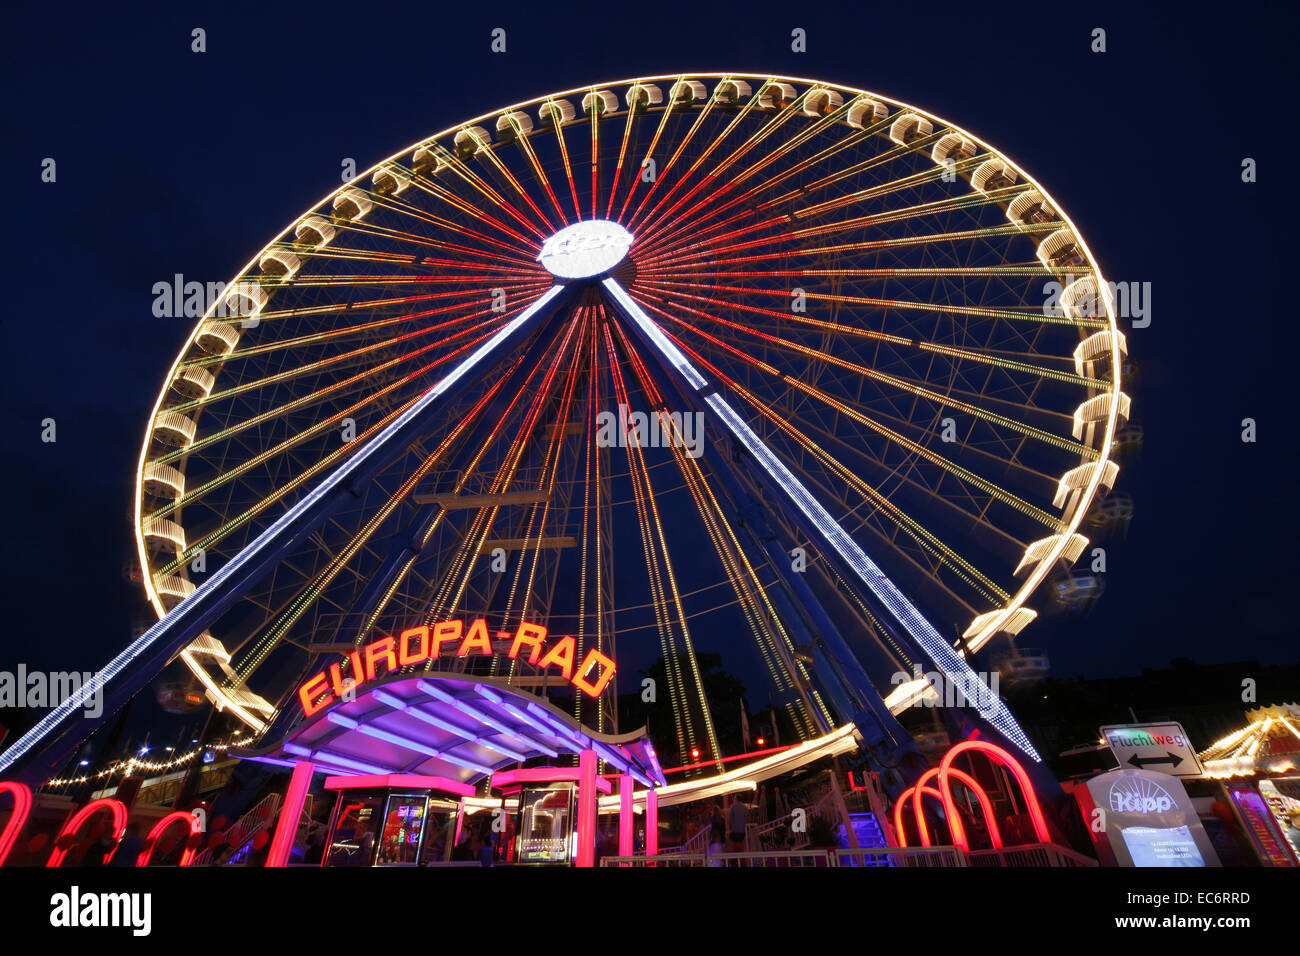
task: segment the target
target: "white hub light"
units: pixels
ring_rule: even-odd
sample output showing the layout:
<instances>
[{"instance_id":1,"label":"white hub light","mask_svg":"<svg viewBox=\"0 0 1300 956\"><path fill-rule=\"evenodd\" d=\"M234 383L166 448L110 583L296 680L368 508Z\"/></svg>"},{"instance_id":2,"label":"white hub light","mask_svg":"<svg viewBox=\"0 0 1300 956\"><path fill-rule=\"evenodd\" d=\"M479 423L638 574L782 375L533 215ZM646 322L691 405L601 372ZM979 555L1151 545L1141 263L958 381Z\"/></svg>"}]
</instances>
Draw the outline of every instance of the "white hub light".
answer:
<instances>
[{"instance_id":1,"label":"white hub light","mask_svg":"<svg viewBox=\"0 0 1300 956\"><path fill-rule=\"evenodd\" d=\"M577 279L594 277L608 271L624 259L633 241L633 236L619 224L605 220L587 220L570 225L551 236L544 245L538 260L552 275L564 279Z\"/></svg>"}]
</instances>

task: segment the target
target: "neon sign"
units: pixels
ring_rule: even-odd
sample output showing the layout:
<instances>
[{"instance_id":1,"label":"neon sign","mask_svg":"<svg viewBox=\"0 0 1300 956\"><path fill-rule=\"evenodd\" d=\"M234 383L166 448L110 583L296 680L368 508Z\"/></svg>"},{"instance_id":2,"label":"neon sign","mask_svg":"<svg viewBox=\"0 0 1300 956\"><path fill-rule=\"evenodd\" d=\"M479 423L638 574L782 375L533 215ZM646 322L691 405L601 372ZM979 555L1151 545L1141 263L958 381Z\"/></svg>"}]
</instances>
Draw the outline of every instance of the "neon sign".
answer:
<instances>
[{"instance_id":1,"label":"neon sign","mask_svg":"<svg viewBox=\"0 0 1300 956\"><path fill-rule=\"evenodd\" d=\"M304 715L310 717L379 674L417 665L441 657L445 645L456 645L456 657L464 657L472 652L490 655L495 653L485 619L477 617L466 630L462 621L451 620L405 630L397 638L385 637L349 652L349 677L345 680L340 662L334 663L305 682L298 692ZM526 662L537 667L556 669L579 690L592 697L599 697L615 673L615 661L593 648L576 667L576 640L570 636L563 636L543 653L548 631L544 625L522 622L514 632L500 631L495 634L501 640L511 639L508 657L516 660L526 648Z\"/></svg>"}]
</instances>

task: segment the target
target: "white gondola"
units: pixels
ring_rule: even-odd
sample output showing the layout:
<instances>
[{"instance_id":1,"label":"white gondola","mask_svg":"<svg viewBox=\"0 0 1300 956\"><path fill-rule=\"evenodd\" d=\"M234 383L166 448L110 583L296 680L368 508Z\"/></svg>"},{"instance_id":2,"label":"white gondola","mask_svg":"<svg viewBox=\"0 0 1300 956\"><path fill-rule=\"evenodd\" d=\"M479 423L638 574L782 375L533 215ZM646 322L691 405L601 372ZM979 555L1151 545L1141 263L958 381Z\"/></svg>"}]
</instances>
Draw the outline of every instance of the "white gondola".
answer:
<instances>
[{"instance_id":1,"label":"white gondola","mask_svg":"<svg viewBox=\"0 0 1300 956\"><path fill-rule=\"evenodd\" d=\"M185 477L181 471L167 464L154 461L145 462L142 472L142 482L145 493L158 498L178 499L184 495L185 485Z\"/></svg>"},{"instance_id":2,"label":"white gondola","mask_svg":"<svg viewBox=\"0 0 1300 956\"><path fill-rule=\"evenodd\" d=\"M963 633L967 648L972 651L977 650L994 637L1003 634L1015 636L1037 617L1037 612L1024 606L1011 609L999 609L976 616Z\"/></svg>"},{"instance_id":3,"label":"white gondola","mask_svg":"<svg viewBox=\"0 0 1300 956\"><path fill-rule=\"evenodd\" d=\"M456 153L461 159L467 159L472 157L482 150L490 148L491 144L491 134L486 128L477 125L460 129L455 135L453 140Z\"/></svg>"},{"instance_id":4,"label":"white gondola","mask_svg":"<svg viewBox=\"0 0 1300 956\"><path fill-rule=\"evenodd\" d=\"M1039 244L1036 255L1045 268L1054 271L1084 266L1085 260L1076 238L1071 230L1062 228L1050 233Z\"/></svg>"},{"instance_id":5,"label":"white gondola","mask_svg":"<svg viewBox=\"0 0 1300 956\"><path fill-rule=\"evenodd\" d=\"M594 109L597 116L601 116L618 112L618 100L614 93L608 90L598 90L587 93L583 98L581 102L582 109L584 114L591 115Z\"/></svg>"},{"instance_id":6,"label":"white gondola","mask_svg":"<svg viewBox=\"0 0 1300 956\"><path fill-rule=\"evenodd\" d=\"M1121 425L1127 420L1131 409L1131 398L1123 392L1115 393L1107 392L1082 402L1075 411L1073 417L1072 435L1076 438L1091 442L1092 430L1110 417L1112 409L1116 410L1118 420Z\"/></svg>"},{"instance_id":7,"label":"white gondola","mask_svg":"<svg viewBox=\"0 0 1300 956\"><path fill-rule=\"evenodd\" d=\"M434 175L448 163L439 153L435 144L427 144L416 149L412 155L412 168L418 175L429 176Z\"/></svg>"},{"instance_id":8,"label":"white gondola","mask_svg":"<svg viewBox=\"0 0 1300 956\"><path fill-rule=\"evenodd\" d=\"M372 177L372 188L377 193L388 196L398 195L408 188L411 182L411 176L403 170L392 166L385 166L376 171Z\"/></svg>"},{"instance_id":9,"label":"white gondola","mask_svg":"<svg viewBox=\"0 0 1300 956\"><path fill-rule=\"evenodd\" d=\"M977 152L977 148L975 144L959 134L951 132L941 137L935 144L931 152L931 159L936 165L945 166L950 161L954 163L960 163L973 158Z\"/></svg>"},{"instance_id":10,"label":"white gondola","mask_svg":"<svg viewBox=\"0 0 1300 956\"><path fill-rule=\"evenodd\" d=\"M819 87L811 90L804 96L802 109L804 114L811 117L822 117L839 110L843 104L843 96L837 91Z\"/></svg>"},{"instance_id":11,"label":"white gondola","mask_svg":"<svg viewBox=\"0 0 1300 956\"><path fill-rule=\"evenodd\" d=\"M155 589L165 609L170 610L190 595L196 590L196 585L189 580L176 575L156 575L154 581Z\"/></svg>"},{"instance_id":12,"label":"white gondola","mask_svg":"<svg viewBox=\"0 0 1300 956\"><path fill-rule=\"evenodd\" d=\"M207 398L211 391L215 382L215 375L206 368L198 366L191 366L180 371L173 381L173 386L178 393L188 400L198 400Z\"/></svg>"},{"instance_id":13,"label":"white gondola","mask_svg":"<svg viewBox=\"0 0 1300 956\"><path fill-rule=\"evenodd\" d=\"M303 219L295 228L295 235L299 244L304 245L312 249L318 249L324 247L334 238L336 231L333 225L321 216L312 215Z\"/></svg>"},{"instance_id":14,"label":"white gondola","mask_svg":"<svg viewBox=\"0 0 1300 956\"><path fill-rule=\"evenodd\" d=\"M752 89L749 83L736 79L727 79L719 82L714 89L714 99L721 106L729 108L737 108L752 96Z\"/></svg>"},{"instance_id":15,"label":"white gondola","mask_svg":"<svg viewBox=\"0 0 1300 956\"><path fill-rule=\"evenodd\" d=\"M1012 186L1017 182L1017 172L1000 158L993 158L981 163L975 170L971 178L971 184L974 189L985 194Z\"/></svg>"},{"instance_id":16,"label":"white gondola","mask_svg":"<svg viewBox=\"0 0 1300 956\"><path fill-rule=\"evenodd\" d=\"M142 520L141 532L147 544L155 550L168 550L180 554L185 550L186 542L184 530L181 525L168 519L153 517L147 517Z\"/></svg>"},{"instance_id":17,"label":"white gondola","mask_svg":"<svg viewBox=\"0 0 1300 956\"><path fill-rule=\"evenodd\" d=\"M1067 471L1060 479L1053 503L1054 507L1065 507L1072 494L1082 492L1097 475L1099 470L1101 474L1098 483L1098 492L1103 494L1110 490L1118 476L1119 468L1117 464L1108 460L1103 462L1089 462Z\"/></svg>"},{"instance_id":18,"label":"white gondola","mask_svg":"<svg viewBox=\"0 0 1300 956\"><path fill-rule=\"evenodd\" d=\"M336 219L348 221L354 221L362 219L373 209L373 203L369 196L357 188L351 187L338 194L334 199L332 205Z\"/></svg>"},{"instance_id":19,"label":"white gondola","mask_svg":"<svg viewBox=\"0 0 1300 956\"><path fill-rule=\"evenodd\" d=\"M1008 206L1006 215L1009 221L1023 230L1032 225L1055 221L1060 218L1036 189L1028 189L1015 197Z\"/></svg>"},{"instance_id":20,"label":"white gondola","mask_svg":"<svg viewBox=\"0 0 1300 956\"><path fill-rule=\"evenodd\" d=\"M522 137L528 136L534 128L533 119L525 112L516 110L502 114L495 123L498 143L507 144L515 143Z\"/></svg>"},{"instance_id":21,"label":"white gondola","mask_svg":"<svg viewBox=\"0 0 1300 956\"><path fill-rule=\"evenodd\" d=\"M240 336L237 324L223 321L211 320L200 329L195 338L196 345L203 351L212 355L227 355L235 348Z\"/></svg>"},{"instance_id":22,"label":"white gondola","mask_svg":"<svg viewBox=\"0 0 1300 956\"><path fill-rule=\"evenodd\" d=\"M707 99L707 92L703 83L697 80L679 80L672 87L670 93L671 102L675 106L690 106L702 103Z\"/></svg>"},{"instance_id":23,"label":"white gondola","mask_svg":"<svg viewBox=\"0 0 1300 956\"><path fill-rule=\"evenodd\" d=\"M890 127L889 136L890 140L901 146L906 146L933 133L933 126L930 121L912 112L904 112L897 117Z\"/></svg>"},{"instance_id":24,"label":"white gondola","mask_svg":"<svg viewBox=\"0 0 1300 956\"><path fill-rule=\"evenodd\" d=\"M158 413L153 425L153 434L156 439L168 447L187 447L192 443L197 430L195 421L178 412L167 410L163 410Z\"/></svg>"},{"instance_id":25,"label":"white gondola","mask_svg":"<svg viewBox=\"0 0 1300 956\"><path fill-rule=\"evenodd\" d=\"M1117 348L1121 356L1127 356L1126 338L1120 331L1107 329L1096 333L1083 340L1075 349L1073 355L1076 373L1081 376L1094 374L1093 367L1097 362L1108 363L1113 351ZM1128 373L1124 373L1126 379Z\"/></svg>"},{"instance_id":26,"label":"white gondola","mask_svg":"<svg viewBox=\"0 0 1300 956\"><path fill-rule=\"evenodd\" d=\"M1064 534L1053 535L1036 541L1028 545L1013 574L1019 576L1021 572L1049 559L1054 551L1064 542L1064 549L1052 560L1064 560L1070 563L1076 561L1088 543L1088 538L1076 533L1069 536L1068 541Z\"/></svg>"},{"instance_id":27,"label":"white gondola","mask_svg":"<svg viewBox=\"0 0 1300 956\"><path fill-rule=\"evenodd\" d=\"M846 122L851 128L863 129L883 122L889 115L888 110L883 104L866 97L860 97L851 104L846 116Z\"/></svg>"},{"instance_id":28,"label":"white gondola","mask_svg":"<svg viewBox=\"0 0 1300 956\"><path fill-rule=\"evenodd\" d=\"M663 93L660 87L654 84L635 84L630 87L625 95L625 100L627 107L635 112L641 112L653 106L660 105L663 101Z\"/></svg>"},{"instance_id":29,"label":"white gondola","mask_svg":"<svg viewBox=\"0 0 1300 956\"><path fill-rule=\"evenodd\" d=\"M287 249L279 248L273 248L264 253L258 262L263 275L283 281L293 277L301 268L302 262L300 257Z\"/></svg>"},{"instance_id":30,"label":"white gondola","mask_svg":"<svg viewBox=\"0 0 1300 956\"><path fill-rule=\"evenodd\" d=\"M576 111L572 103L564 99L548 100L538 109L538 118L540 126L545 129L551 129L572 121L576 116Z\"/></svg>"},{"instance_id":31,"label":"white gondola","mask_svg":"<svg viewBox=\"0 0 1300 956\"><path fill-rule=\"evenodd\" d=\"M764 85L758 96L759 104L762 109L771 112L777 112L789 106L796 99L796 92L793 86L776 81L772 81Z\"/></svg>"}]
</instances>

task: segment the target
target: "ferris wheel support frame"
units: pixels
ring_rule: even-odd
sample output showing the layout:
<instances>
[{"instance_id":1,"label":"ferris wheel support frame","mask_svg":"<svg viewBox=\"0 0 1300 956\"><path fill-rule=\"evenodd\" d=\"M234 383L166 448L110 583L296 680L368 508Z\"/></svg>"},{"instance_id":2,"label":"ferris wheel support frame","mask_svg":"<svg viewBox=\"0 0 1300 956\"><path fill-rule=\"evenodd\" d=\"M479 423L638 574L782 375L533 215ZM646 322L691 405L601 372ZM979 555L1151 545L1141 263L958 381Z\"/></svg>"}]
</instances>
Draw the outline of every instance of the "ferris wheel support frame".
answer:
<instances>
[{"instance_id":1,"label":"ferris wheel support frame","mask_svg":"<svg viewBox=\"0 0 1300 956\"><path fill-rule=\"evenodd\" d=\"M476 381L470 374L481 362L498 359L544 320L554 316L580 294L581 284L554 285L430 388L405 411L370 440L200 586L99 671L92 680L52 710L0 754L0 774L37 786L69 760L76 747L146 686L183 649L243 597L290 552L334 513L361 486L403 452L424 428L426 421ZM102 688L104 698L100 716L70 720Z\"/></svg>"}]
</instances>

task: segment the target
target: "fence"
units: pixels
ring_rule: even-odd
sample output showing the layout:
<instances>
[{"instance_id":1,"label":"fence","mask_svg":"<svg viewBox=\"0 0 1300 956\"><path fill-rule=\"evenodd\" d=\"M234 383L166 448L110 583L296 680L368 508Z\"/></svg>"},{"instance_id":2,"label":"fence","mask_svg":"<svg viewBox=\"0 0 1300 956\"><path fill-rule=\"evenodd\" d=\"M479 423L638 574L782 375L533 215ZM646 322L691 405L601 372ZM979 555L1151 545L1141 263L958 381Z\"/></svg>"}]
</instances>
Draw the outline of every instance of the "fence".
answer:
<instances>
[{"instance_id":1,"label":"fence","mask_svg":"<svg viewBox=\"0 0 1300 956\"><path fill-rule=\"evenodd\" d=\"M920 847L888 847L845 849L813 849L707 853L665 852L655 856L609 856L601 858L600 866L674 866L783 868L860 867L924 868L981 867L1037 868L1050 867L1096 867L1097 861L1067 848L1049 844L1033 844L994 850L964 851L954 846Z\"/></svg>"}]
</instances>

